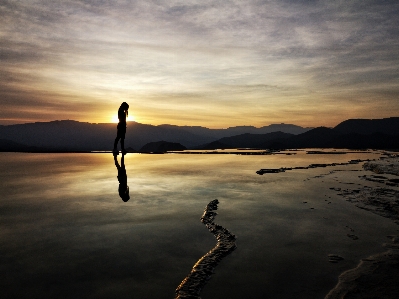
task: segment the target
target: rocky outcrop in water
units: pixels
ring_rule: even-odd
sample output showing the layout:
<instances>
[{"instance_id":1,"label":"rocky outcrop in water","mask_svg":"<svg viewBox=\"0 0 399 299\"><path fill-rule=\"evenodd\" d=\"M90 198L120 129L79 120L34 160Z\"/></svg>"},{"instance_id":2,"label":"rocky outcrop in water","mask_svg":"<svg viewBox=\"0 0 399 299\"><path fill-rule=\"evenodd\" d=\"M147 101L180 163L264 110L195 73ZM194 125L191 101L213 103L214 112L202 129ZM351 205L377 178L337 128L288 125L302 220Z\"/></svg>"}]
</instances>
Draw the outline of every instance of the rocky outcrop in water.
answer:
<instances>
[{"instance_id":1,"label":"rocky outcrop in water","mask_svg":"<svg viewBox=\"0 0 399 299\"><path fill-rule=\"evenodd\" d=\"M148 143L142 147L139 151L141 153L164 153L170 151L181 151L186 150L186 147L185 147L179 143L175 143L164 141L159 141L157 142L152 142Z\"/></svg>"},{"instance_id":2,"label":"rocky outcrop in water","mask_svg":"<svg viewBox=\"0 0 399 299\"><path fill-rule=\"evenodd\" d=\"M214 223L214 220L217 214L216 212L219 201L215 199L208 204L201 219L201 221L215 237L217 240L216 246L197 261L188 275L177 288L176 291L175 299L200 299L199 294L202 289L210 278L214 271L214 268L218 265L221 260L235 250L236 246L235 242L236 238L231 232L219 225Z\"/></svg>"},{"instance_id":3,"label":"rocky outcrop in water","mask_svg":"<svg viewBox=\"0 0 399 299\"><path fill-rule=\"evenodd\" d=\"M382 174L392 174L398 176L399 176L399 160L397 156L396 155L379 161L373 162L369 162L364 164L363 167L365 170L369 170L375 172L373 173Z\"/></svg>"},{"instance_id":4,"label":"rocky outcrop in water","mask_svg":"<svg viewBox=\"0 0 399 299\"><path fill-rule=\"evenodd\" d=\"M258 173L256 174L262 175L266 173L275 173L284 172L288 170L304 169L319 168L323 168L333 166L347 165L354 164L358 164L362 162L369 161L371 161L369 159L365 160L357 159L355 160L351 160L347 162L341 163L320 164L311 164L307 166L301 167L285 167L274 169L261 169L255 172Z\"/></svg>"}]
</instances>

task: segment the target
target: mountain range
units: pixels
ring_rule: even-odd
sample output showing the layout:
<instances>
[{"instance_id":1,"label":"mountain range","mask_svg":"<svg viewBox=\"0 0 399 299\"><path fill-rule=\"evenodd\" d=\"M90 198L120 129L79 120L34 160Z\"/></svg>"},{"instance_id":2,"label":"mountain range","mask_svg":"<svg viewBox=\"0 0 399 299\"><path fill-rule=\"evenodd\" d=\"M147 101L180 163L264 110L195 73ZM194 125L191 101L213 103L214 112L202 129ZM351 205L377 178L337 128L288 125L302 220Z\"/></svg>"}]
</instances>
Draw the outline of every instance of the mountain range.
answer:
<instances>
[{"instance_id":1,"label":"mountain range","mask_svg":"<svg viewBox=\"0 0 399 299\"><path fill-rule=\"evenodd\" d=\"M0 150L5 151L77 151L112 150L114 140L116 136L116 124L109 123L97 124L67 120L59 120L61 121L41 122L4 126L0 126ZM185 126L163 125L156 126L132 122L128 122L125 142L125 146L136 150L140 149L148 143L152 142L165 141L173 143L179 143L187 148L191 148L200 146L218 139L244 133L261 134L269 133L278 130L294 134L299 134L305 132L310 129L288 124L271 125L260 128L249 126L233 127L225 129L213 129L197 126Z\"/></svg>"},{"instance_id":2,"label":"mountain range","mask_svg":"<svg viewBox=\"0 0 399 299\"><path fill-rule=\"evenodd\" d=\"M380 148L399 149L399 116L381 119L349 119L332 128L321 127L315 128L305 128L290 124L275 124L259 128L248 126L231 127L226 129L213 129L197 126L186 126L164 125L155 126L128 121L125 145L128 149L148 152L148 149L161 144L163 149L177 148L200 149L235 148L307 148L315 147L323 148ZM58 120L60 121L41 122L4 126L0 126L0 151L30 151L34 152L81 151L105 151L112 150L114 139L116 135L116 124L97 124L67 120ZM166 142L157 144L161 141Z\"/></svg>"}]
</instances>

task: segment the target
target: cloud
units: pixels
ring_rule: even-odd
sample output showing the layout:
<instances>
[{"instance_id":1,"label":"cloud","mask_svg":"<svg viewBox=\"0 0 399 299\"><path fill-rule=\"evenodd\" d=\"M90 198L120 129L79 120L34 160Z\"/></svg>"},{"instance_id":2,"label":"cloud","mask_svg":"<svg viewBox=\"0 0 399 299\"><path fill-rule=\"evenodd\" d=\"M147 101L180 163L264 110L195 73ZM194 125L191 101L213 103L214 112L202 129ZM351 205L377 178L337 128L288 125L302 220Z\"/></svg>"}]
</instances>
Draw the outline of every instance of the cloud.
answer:
<instances>
[{"instance_id":1,"label":"cloud","mask_svg":"<svg viewBox=\"0 0 399 299\"><path fill-rule=\"evenodd\" d=\"M48 97L49 101L69 103L71 97L79 97L83 103L90 103L95 99L102 112L110 102L136 98L134 105L143 106L142 114L155 114L144 108L145 104L152 108L164 98L171 98L170 94L179 95L178 111L187 107L187 120L191 114L192 101L199 103L211 95L213 103L220 107L258 106L268 99L283 103L300 100L305 107L315 95L319 96L319 109L326 112L329 108L329 97L334 93L348 99L347 104L373 90L381 100L390 102L397 93L396 85L399 77L397 47L399 5L394 1L229 1L153 1L27 1L21 2L1 1L0 10L2 30L0 44L1 73L7 78L0 83L4 88L1 95L13 93L20 96L14 107L19 110L21 104L34 106L45 91L58 96ZM219 113L224 122L232 121L230 112L223 108ZM79 114L80 120L95 121L87 109ZM286 108L275 106L270 114L279 114L284 118ZM253 86L273 86L273 89L260 89ZM171 122L179 119L161 119L160 123ZM140 96L150 102L139 104ZM71 109L70 118L75 118Z\"/></svg>"}]
</instances>

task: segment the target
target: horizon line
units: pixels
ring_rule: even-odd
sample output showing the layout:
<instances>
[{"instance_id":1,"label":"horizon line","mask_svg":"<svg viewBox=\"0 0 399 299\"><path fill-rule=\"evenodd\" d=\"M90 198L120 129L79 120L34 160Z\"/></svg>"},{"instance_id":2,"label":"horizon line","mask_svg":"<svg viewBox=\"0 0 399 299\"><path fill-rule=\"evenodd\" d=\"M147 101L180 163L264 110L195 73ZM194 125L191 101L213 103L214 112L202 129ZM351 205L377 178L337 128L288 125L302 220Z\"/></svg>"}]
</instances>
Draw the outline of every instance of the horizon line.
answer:
<instances>
[{"instance_id":1,"label":"horizon line","mask_svg":"<svg viewBox=\"0 0 399 299\"><path fill-rule=\"evenodd\" d=\"M143 125L147 125L156 127L165 126L188 127L195 127L206 128L212 130L222 130L231 128L246 127L250 127L258 129L275 125L291 125L307 129L319 128L320 127L333 128L343 122L349 120L378 120L395 118L399 118L399 116L390 116L392 117L374 118L352 118L346 119L338 123L337 125L329 127L327 126L323 126L305 127L298 125L290 123L283 123L285 122L277 123L271 123L268 125L258 127L251 125L242 125L232 126L221 128L210 128L205 126L199 125L185 125L165 124L167 123L156 125L153 124L141 123L133 120L129 121L128 119L127 123L135 123ZM0 126L6 126L23 125L41 123L47 123L67 121L74 122L92 124L118 124L115 122L96 122L82 121L70 119L57 119L55 120L43 121L39 121L20 123L10 124L8 125L4 124L0 124Z\"/></svg>"},{"instance_id":2,"label":"horizon line","mask_svg":"<svg viewBox=\"0 0 399 299\"><path fill-rule=\"evenodd\" d=\"M250 127L258 129L274 125L290 125L299 127L307 129L312 129L317 127L305 127L298 125L290 123L286 123L282 122L278 123L271 123L268 125L266 125L258 127L251 125L242 125L232 126L221 128L210 128L205 126L199 125L182 125L168 124L166 123L157 125L144 123L141 123L137 121L131 120L132 121L127 120L127 123L135 123L145 125L153 126L157 127L161 126L165 126L188 127L195 127L206 128L212 130L220 130L232 128L243 127ZM17 123L6 125L8 124L0 124L0 126L4 126L24 125L31 124L44 123L61 122L66 121L82 123L93 124L118 124L115 122L95 122L83 121L71 119L54 119L56 120L42 121L36 121L21 123ZM316 126L319 127L326 127L324 126Z\"/></svg>"}]
</instances>

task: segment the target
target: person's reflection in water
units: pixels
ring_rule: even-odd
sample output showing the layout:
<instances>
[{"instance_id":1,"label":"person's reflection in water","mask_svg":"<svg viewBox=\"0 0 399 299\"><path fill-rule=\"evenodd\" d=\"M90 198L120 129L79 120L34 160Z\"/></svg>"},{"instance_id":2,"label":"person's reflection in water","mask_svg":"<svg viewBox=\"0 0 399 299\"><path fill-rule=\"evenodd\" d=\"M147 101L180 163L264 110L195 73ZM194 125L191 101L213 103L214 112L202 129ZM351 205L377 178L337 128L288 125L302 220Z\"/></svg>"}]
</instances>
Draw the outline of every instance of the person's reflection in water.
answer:
<instances>
[{"instance_id":1,"label":"person's reflection in water","mask_svg":"<svg viewBox=\"0 0 399 299\"><path fill-rule=\"evenodd\" d=\"M129 187L127 184L127 177L125 165L124 160L125 154L122 154L121 162L121 166L119 163L117 159L117 155L114 154L114 161L118 171L118 175L117 177L119 182L119 186L118 191L120 196L124 202L127 202L130 198L129 191Z\"/></svg>"}]
</instances>

